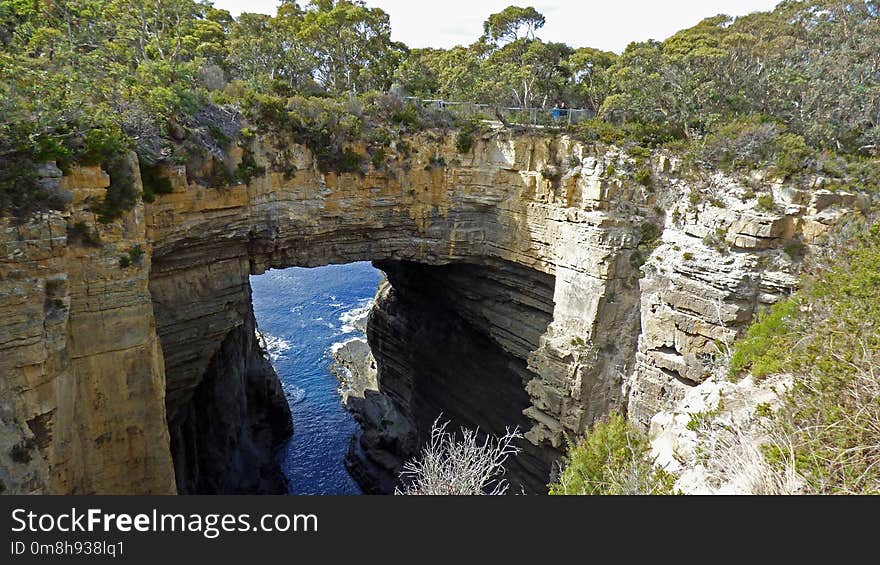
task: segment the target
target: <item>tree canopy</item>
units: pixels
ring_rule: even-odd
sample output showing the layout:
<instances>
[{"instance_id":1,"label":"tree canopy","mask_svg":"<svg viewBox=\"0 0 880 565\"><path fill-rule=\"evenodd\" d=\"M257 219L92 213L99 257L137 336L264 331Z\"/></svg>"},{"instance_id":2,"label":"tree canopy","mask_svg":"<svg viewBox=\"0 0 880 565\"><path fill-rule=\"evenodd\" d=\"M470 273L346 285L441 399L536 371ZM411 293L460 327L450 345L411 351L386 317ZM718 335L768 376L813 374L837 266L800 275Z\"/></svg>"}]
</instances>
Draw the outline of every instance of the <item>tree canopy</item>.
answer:
<instances>
[{"instance_id":1,"label":"tree canopy","mask_svg":"<svg viewBox=\"0 0 880 565\"><path fill-rule=\"evenodd\" d=\"M788 145L863 157L876 153L880 139L880 10L877 0L786 0L773 10L734 19L723 15L710 18L663 41L634 42L621 54L545 41L537 36L546 19L532 7L511 6L486 18L483 35L470 44L446 49L412 49L392 40L389 15L358 0L282 1L275 16L245 13L236 18L202 0L1 0L0 11L0 210L26 211L51 205L26 177L38 161L109 163L133 148L149 163L182 159L180 137L195 127L190 122L221 115L216 107L242 108L256 96L286 99L295 96L347 100L389 91L394 85L410 96L524 107L548 107L561 100L573 108L587 108L647 143L711 140L731 125L778 133ZM211 152L220 144L199 139L195 144Z\"/></svg>"}]
</instances>

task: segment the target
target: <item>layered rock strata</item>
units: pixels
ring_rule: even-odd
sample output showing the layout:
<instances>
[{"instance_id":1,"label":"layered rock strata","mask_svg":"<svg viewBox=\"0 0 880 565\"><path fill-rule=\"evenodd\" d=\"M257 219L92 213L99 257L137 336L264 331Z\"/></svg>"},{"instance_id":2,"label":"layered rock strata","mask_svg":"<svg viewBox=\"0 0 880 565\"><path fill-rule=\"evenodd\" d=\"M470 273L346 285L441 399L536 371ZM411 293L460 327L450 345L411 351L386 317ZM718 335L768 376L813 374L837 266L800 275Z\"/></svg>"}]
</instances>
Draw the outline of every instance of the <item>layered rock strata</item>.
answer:
<instances>
[{"instance_id":1,"label":"layered rock strata","mask_svg":"<svg viewBox=\"0 0 880 565\"><path fill-rule=\"evenodd\" d=\"M527 426L535 457L526 463L523 482L536 486L548 480L546 457L611 409L627 409L640 423L706 376L716 349L742 330L760 305L772 302L792 289L802 256L840 219L852 214L853 196L754 177L748 187L730 177L684 175L665 154L634 158L613 148L600 149L562 137L500 133L485 134L466 155L457 153L454 135L421 134L406 140L410 150L390 146L386 163L358 174L321 174L308 150L289 139L265 136L248 147L267 172L246 184L206 188L197 180L211 176L187 167L167 168L173 191L107 225L98 225L84 200L102 198L108 179L99 169L80 169L58 181L72 192L71 212L47 214L21 226L5 219L0 237L0 355L3 440L0 477L14 492L224 492L278 488L270 447L290 430L282 395L255 338L248 277L267 269L372 260L388 269L392 283L371 317L369 334L377 365L377 393L413 425L414 434L365 427L397 459L412 452L434 411L442 411L465 423L495 429L503 424ZM82 220L99 231L101 247L75 244L66 234ZM754 190L774 194L774 205L760 208ZM441 368L442 355L462 366L455 376ZM444 313L426 321L413 309L444 309ZM121 268L119 256L136 254L138 263ZM236 148L223 164L234 166L242 157ZM466 385L484 388L465 396ZM466 348L482 340L480 352Z\"/></svg>"},{"instance_id":2,"label":"layered rock strata","mask_svg":"<svg viewBox=\"0 0 880 565\"><path fill-rule=\"evenodd\" d=\"M60 170L44 169L44 179L72 200L72 212L37 215L23 224L4 219L0 225L0 479L1 490L14 493L110 494L115 493L174 493L175 485L165 414L165 366L148 287L151 260L150 245L145 236L142 205L113 224L103 225L86 209L90 200L102 197L111 179L97 167L79 169L62 178ZM129 257L130 264L123 268L120 257Z\"/></svg>"}]
</instances>

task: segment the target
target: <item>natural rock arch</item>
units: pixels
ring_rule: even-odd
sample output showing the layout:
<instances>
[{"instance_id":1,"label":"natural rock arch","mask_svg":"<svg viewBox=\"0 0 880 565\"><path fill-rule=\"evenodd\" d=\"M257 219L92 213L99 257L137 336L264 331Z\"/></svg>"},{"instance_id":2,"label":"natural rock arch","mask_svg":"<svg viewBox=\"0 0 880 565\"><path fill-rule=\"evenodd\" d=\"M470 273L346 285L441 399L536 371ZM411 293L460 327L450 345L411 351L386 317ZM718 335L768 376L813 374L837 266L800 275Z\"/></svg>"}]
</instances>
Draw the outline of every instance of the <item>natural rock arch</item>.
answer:
<instances>
[{"instance_id":1,"label":"natural rock arch","mask_svg":"<svg viewBox=\"0 0 880 565\"><path fill-rule=\"evenodd\" d=\"M512 138L501 136L477 145L470 155L457 155L452 143L418 139L411 143L420 153L407 160L401 156L389 169L362 174L320 175L306 149L283 147L297 173L291 178L273 172L246 185L217 189L187 183L184 168L169 171L175 190L146 209L147 236L154 242L150 287L166 363L168 417L180 491L221 491L238 488L222 477L239 472L240 462L260 459L235 455L238 448L251 442L241 430L251 426L270 443L274 437L261 416L273 410L233 410L224 394L240 401L248 388L263 390L272 386L259 377L260 355L254 340L248 276L269 269L371 260L394 271L398 302L414 307L413 298L428 285L403 283L436 278L476 286L446 295L446 304L481 331L502 357L486 358L489 375L467 375L491 381L508 356L508 381L517 387L507 424L531 428L523 410L537 423L531 433L536 443L547 439L558 449L565 424L575 433L620 400L618 381L601 384L601 373L591 377L590 388L604 387L604 401L581 403L582 390L571 390L569 381L588 364L579 359L595 352L548 349L550 320L588 337L603 295L613 287L634 291L632 271L617 249L635 243L629 226L599 227L588 211L569 207L577 187L546 179L539 170L569 155L573 147L537 137ZM435 408L430 414L409 414L422 430L444 405L443 399L427 400L390 368L384 372L381 355L377 360L391 397L408 412L414 403ZM534 487L547 483L553 450L536 450ZM198 442L202 428L220 436L240 436L238 440ZM274 160L272 144L257 146L256 155L267 163ZM574 232L583 243L596 238L597 248L564 245ZM538 367L558 382L531 383ZM220 414L208 406L223 408L229 429L221 431ZM536 398L554 396L538 406L529 403L530 393ZM487 425L479 418L458 417L458 421ZM554 285L558 269L564 274L563 285ZM584 261L584 256L598 252L597 260ZM261 398L278 400L277 390ZM416 321L395 321L408 328ZM635 308L635 293L626 307ZM424 307L434 300L422 295ZM234 359L253 359L237 366ZM457 413L447 402L445 413ZM500 414L492 425L498 431Z\"/></svg>"},{"instance_id":2,"label":"natural rock arch","mask_svg":"<svg viewBox=\"0 0 880 565\"><path fill-rule=\"evenodd\" d=\"M676 158L656 151L649 163L621 152L559 137L501 131L484 135L467 155L458 154L453 137L426 133L407 139L413 153L390 151L387 166L361 174L320 174L307 149L287 139L255 139L251 150L268 172L245 185L206 188L194 181L207 171L167 168L174 190L106 225L99 224L88 203L103 196L110 178L96 166L52 177L73 199L69 211L36 216L23 224L2 220L0 269L0 426L5 447L0 454L0 480L12 492L100 493L264 491L280 484L266 449L289 431L289 419L273 373L256 342L248 276L266 269L368 260L380 262L397 288L380 301L373 330L379 365L396 354L386 346L420 320L392 314L442 304L494 350L518 379L525 392L498 395L497 406L514 406L515 412L494 412L494 420L524 412L536 458L523 466L535 486L564 441L612 409L627 409L630 419L641 424L708 374L706 364L718 341L728 341L745 327L758 305L769 303L794 288L799 262L782 251L794 239L809 246L852 210L855 196L771 183L777 210L761 210L748 203L748 188L722 174L704 178L680 175ZM457 381L441 378L443 390L417 389L418 378L399 368L385 371L384 391L415 421L442 407L436 395L453 392ZM635 182L635 167L651 165L651 183ZM458 419L467 421L473 406L459 401Z\"/></svg>"}]
</instances>

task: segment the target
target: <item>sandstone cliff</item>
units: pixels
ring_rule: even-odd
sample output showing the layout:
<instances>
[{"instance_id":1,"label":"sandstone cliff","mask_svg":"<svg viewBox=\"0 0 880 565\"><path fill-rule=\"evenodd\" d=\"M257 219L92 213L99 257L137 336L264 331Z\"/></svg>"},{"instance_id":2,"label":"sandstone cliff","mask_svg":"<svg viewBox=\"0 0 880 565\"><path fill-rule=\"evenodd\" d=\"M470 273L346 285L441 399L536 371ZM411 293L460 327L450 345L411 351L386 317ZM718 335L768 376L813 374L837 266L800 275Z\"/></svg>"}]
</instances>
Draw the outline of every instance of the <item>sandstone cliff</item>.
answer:
<instances>
[{"instance_id":1,"label":"sandstone cliff","mask_svg":"<svg viewBox=\"0 0 880 565\"><path fill-rule=\"evenodd\" d=\"M20 226L4 221L0 262L0 355L3 439L0 476L9 490L28 492L170 492L216 492L281 489L270 451L291 429L276 377L255 340L248 276L269 269L371 260L388 272L390 284L371 316L367 331L378 369L373 416L363 418L365 455L389 470L411 453L437 412L494 433L508 424L528 428L529 451L514 474L530 490L540 490L565 439L612 409L625 409L641 423L705 378L717 347L743 329L760 304L773 302L795 285L801 245L807 249L852 208L854 197L755 177L753 185L774 196L774 206L759 209L753 189L727 177L686 175L669 155L633 158L614 148L600 149L570 139L498 132L484 135L467 155L456 152L454 135L421 134L389 150L386 164L360 174L320 174L309 151L285 139L265 137L247 147L268 171L247 184L205 188L191 166L166 169L174 191L99 229L102 247L76 245L65 234L81 217L96 225L77 195L82 190L99 197L107 179L98 169L81 169L61 181L75 193L72 213L49 214ZM121 269L118 257L139 244L144 251L142 263ZM26 463L11 454L19 443L31 456ZM394 412L395 424L389 427L383 413Z\"/></svg>"}]
</instances>

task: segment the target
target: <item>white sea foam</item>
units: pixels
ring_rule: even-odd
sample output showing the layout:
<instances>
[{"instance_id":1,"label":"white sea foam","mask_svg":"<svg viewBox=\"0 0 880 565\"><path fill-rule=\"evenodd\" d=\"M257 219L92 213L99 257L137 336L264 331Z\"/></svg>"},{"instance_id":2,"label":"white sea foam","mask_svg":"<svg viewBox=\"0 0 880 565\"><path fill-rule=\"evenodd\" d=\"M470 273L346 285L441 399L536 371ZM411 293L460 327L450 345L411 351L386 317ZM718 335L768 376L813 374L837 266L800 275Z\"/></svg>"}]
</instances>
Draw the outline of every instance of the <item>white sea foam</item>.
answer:
<instances>
[{"instance_id":1,"label":"white sea foam","mask_svg":"<svg viewBox=\"0 0 880 565\"><path fill-rule=\"evenodd\" d=\"M264 345L266 350L268 353L270 358L273 362L284 357L285 352L289 350L291 346L289 342L281 338L273 336L267 333L257 332Z\"/></svg>"},{"instance_id":2,"label":"white sea foam","mask_svg":"<svg viewBox=\"0 0 880 565\"><path fill-rule=\"evenodd\" d=\"M373 304L373 300L370 298L359 301L356 307L341 314L339 320L342 322L341 333L352 333L358 329L356 325L358 321L366 318Z\"/></svg>"},{"instance_id":3,"label":"white sea foam","mask_svg":"<svg viewBox=\"0 0 880 565\"><path fill-rule=\"evenodd\" d=\"M286 387L284 392L286 397L288 398L289 404L296 404L300 402L304 399L306 395L306 391L304 389L291 385L290 387Z\"/></svg>"}]
</instances>

